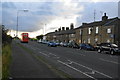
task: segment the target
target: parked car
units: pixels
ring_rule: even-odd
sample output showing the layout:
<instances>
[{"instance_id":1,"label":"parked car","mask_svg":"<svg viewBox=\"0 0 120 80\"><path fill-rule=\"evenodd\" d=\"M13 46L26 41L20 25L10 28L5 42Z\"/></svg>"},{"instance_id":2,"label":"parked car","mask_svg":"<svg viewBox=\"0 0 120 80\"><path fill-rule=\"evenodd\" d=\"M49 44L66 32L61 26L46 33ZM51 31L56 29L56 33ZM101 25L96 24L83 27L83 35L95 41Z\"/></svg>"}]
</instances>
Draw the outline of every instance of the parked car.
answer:
<instances>
[{"instance_id":1,"label":"parked car","mask_svg":"<svg viewBox=\"0 0 120 80\"><path fill-rule=\"evenodd\" d=\"M55 42L58 47L60 44L59 42Z\"/></svg>"},{"instance_id":2,"label":"parked car","mask_svg":"<svg viewBox=\"0 0 120 80\"><path fill-rule=\"evenodd\" d=\"M38 43L42 43L42 40L37 40Z\"/></svg>"},{"instance_id":3,"label":"parked car","mask_svg":"<svg viewBox=\"0 0 120 80\"><path fill-rule=\"evenodd\" d=\"M64 43L62 42L60 42L60 46L63 46Z\"/></svg>"},{"instance_id":4,"label":"parked car","mask_svg":"<svg viewBox=\"0 0 120 80\"><path fill-rule=\"evenodd\" d=\"M78 44L74 42L70 42L69 44L68 42L68 47L75 48L79 48L79 45Z\"/></svg>"},{"instance_id":5,"label":"parked car","mask_svg":"<svg viewBox=\"0 0 120 80\"><path fill-rule=\"evenodd\" d=\"M49 41L48 46L55 47L58 45L54 42L50 42Z\"/></svg>"},{"instance_id":6,"label":"parked car","mask_svg":"<svg viewBox=\"0 0 120 80\"><path fill-rule=\"evenodd\" d=\"M108 43L102 43L97 45L97 49L98 53L105 52L107 52L111 54L119 53L120 55L120 50L116 44Z\"/></svg>"},{"instance_id":7,"label":"parked car","mask_svg":"<svg viewBox=\"0 0 120 80\"><path fill-rule=\"evenodd\" d=\"M43 44L47 44L48 42L45 40L42 41Z\"/></svg>"},{"instance_id":8,"label":"parked car","mask_svg":"<svg viewBox=\"0 0 120 80\"><path fill-rule=\"evenodd\" d=\"M80 49L89 50L95 50L95 49L92 45L83 43L81 44L80 45Z\"/></svg>"},{"instance_id":9,"label":"parked car","mask_svg":"<svg viewBox=\"0 0 120 80\"><path fill-rule=\"evenodd\" d=\"M65 41L63 44L63 47L67 47L68 45L67 41L66 43Z\"/></svg>"},{"instance_id":10,"label":"parked car","mask_svg":"<svg viewBox=\"0 0 120 80\"><path fill-rule=\"evenodd\" d=\"M60 42L58 41L50 41L56 43L57 46L60 46Z\"/></svg>"}]
</instances>

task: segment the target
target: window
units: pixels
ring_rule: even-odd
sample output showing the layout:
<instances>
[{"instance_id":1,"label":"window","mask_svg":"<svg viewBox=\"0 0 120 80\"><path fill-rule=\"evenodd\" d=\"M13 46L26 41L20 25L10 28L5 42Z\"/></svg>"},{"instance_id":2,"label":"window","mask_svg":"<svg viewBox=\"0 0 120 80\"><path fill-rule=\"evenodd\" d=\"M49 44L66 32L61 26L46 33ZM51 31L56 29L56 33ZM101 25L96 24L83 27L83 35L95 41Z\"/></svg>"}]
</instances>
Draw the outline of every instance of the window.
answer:
<instances>
[{"instance_id":1,"label":"window","mask_svg":"<svg viewBox=\"0 0 120 80\"><path fill-rule=\"evenodd\" d=\"M70 34L70 37L75 37L75 34Z\"/></svg>"},{"instance_id":2,"label":"window","mask_svg":"<svg viewBox=\"0 0 120 80\"><path fill-rule=\"evenodd\" d=\"M98 34L98 27L96 27L96 34Z\"/></svg>"},{"instance_id":3,"label":"window","mask_svg":"<svg viewBox=\"0 0 120 80\"><path fill-rule=\"evenodd\" d=\"M56 38L56 36L52 36L55 38Z\"/></svg>"},{"instance_id":4,"label":"window","mask_svg":"<svg viewBox=\"0 0 120 80\"><path fill-rule=\"evenodd\" d=\"M88 34L92 34L91 33L92 28L88 28Z\"/></svg>"},{"instance_id":5,"label":"window","mask_svg":"<svg viewBox=\"0 0 120 80\"><path fill-rule=\"evenodd\" d=\"M110 43L110 40L108 38L107 43Z\"/></svg>"},{"instance_id":6,"label":"window","mask_svg":"<svg viewBox=\"0 0 120 80\"><path fill-rule=\"evenodd\" d=\"M80 36L82 33L81 28L80 30Z\"/></svg>"},{"instance_id":7,"label":"window","mask_svg":"<svg viewBox=\"0 0 120 80\"><path fill-rule=\"evenodd\" d=\"M88 38L88 43L90 43L90 38Z\"/></svg>"},{"instance_id":8,"label":"window","mask_svg":"<svg viewBox=\"0 0 120 80\"><path fill-rule=\"evenodd\" d=\"M98 38L95 38L95 42L98 42Z\"/></svg>"},{"instance_id":9,"label":"window","mask_svg":"<svg viewBox=\"0 0 120 80\"><path fill-rule=\"evenodd\" d=\"M86 40L83 40L83 43L86 43Z\"/></svg>"},{"instance_id":10,"label":"window","mask_svg":"<svg viewBox=\"0 0 120 80\"><path fill-rule=\"evenodd\" d=\"M108 28L107 31L107 33L111 33L111 28Z\"/></svg>"}]
</instances>

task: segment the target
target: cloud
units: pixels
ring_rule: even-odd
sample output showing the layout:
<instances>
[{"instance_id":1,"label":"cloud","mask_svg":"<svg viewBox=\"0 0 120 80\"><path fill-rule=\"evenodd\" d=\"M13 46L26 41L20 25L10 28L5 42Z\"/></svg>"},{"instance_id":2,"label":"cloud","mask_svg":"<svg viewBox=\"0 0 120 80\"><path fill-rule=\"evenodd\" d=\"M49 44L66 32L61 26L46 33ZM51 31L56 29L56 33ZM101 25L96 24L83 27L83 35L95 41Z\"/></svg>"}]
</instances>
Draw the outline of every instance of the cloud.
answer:
<instances>
[{"instance_id":1,"label":"cloud","mask_svg":"<svg viewBox=\"0 0 120 80\"><path fill-rule=\"evenodd\" d=\"M15 9L17 7L13 4L15 3L9 2L10 3L6 2L3 2L2 4L2 8L7 9Z\"/></svg>"},{"instance_id":2,"label":"cloud","mask_svg":"<svg viewBox=\"0 0 120 80\"><path fill-rule=\"evenodd\" d=\"M119 0L118 7L118 16L120 19L120 2Z\"/></svg>"},{"instance_id":3,"label":"cloud","mask_svg":"<svg viewBox=\"0 0 120 80\"><path fill-rule=\"evenodd\" d=\"M117 11L117 7L116 4L118 3L107 3L109 2L103 3L98 3L93 1L87 2L82 2L78 0L72 1L74 0L56 0L58 1L54 1L48 2L50 1L38 2L9 2L2 4L2 14L3 12L2 18L3 24L5 24L9 29L13 28L12 29L16 30L16 23L17 11L20 10L27 9L30 11L26 12L20 11L18 17L19 15L19 30L22 31L37 32L42 31L45 26L45 33L53 31L57 29L61 26L62 27L69 27L70 25L70 23L74 23L76 28L77 27L80 26L82 22L89 22L93 21L94 14L94 9L96 9L96 20L101 20L101 15L100 11L107 12L107 13L109 16L110 17L115 17L117 12L114 12L113 14L112 10Z\"/></svg>"},{"instance_id":4,"label":"cloud","mask_svg":"<svg viewBox=\"0 0 120 80\"><path fill-rule=\"evenodd\" d=\"M84 7L84 11L83 11L79 13L83 15L82 16L77 18L77 26L79 26L84 22L85 23L89 23L94 21L94 9L96 14L95 15L95 20L98 21L102 20L103 13L107 13L108 18L113 18L118 16L118 3L116 2L101 2L95 3L91 2L93 3L82 3ZM114 9L114 13L113 11Z\"/></svg>"},{"instance_id":5,"label":"cloud","mask_svg":"<svg viewBox=\"0 0 120 80\"><path fill-rule=\"evenodd\" d=\"M68 1L77 2L118 2L120 0L72 0L74 1L70 0L4 0L1 2L62 2L66 1L70 2Z\"/></svg>"}]
</instances>

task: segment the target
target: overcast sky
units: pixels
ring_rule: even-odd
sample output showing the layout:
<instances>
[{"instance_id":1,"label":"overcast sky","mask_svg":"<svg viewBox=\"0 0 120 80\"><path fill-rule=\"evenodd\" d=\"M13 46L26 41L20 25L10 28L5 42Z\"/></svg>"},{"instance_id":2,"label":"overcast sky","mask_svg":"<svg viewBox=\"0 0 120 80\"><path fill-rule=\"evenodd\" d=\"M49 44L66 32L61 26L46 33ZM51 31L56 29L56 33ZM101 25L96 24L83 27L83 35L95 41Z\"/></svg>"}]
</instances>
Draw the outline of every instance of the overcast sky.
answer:
<instances>
[{"instance_id":1,"label":"overcast sky","mask_svg":"<svg viewBox=\"0 0 120 80\"><path fill-rule=\"evenodd\" d=\"M94 9L96 13L96 17L95 19L96 21L100 21L101 20L101 16L103 16L103 13L106 12L109 18L113 18L118 16L118 1L120 0L114 0L110 2L103 2L100 0L91 0L84 2L82 2L86 0L75 0L74 2L71 0L59 0L49 1L41 0L43 1L33 2L17 2L11 1L11 2L6 1L2 2L2 8L0 8L0 12L2 12L2 16L0 19L1 20L2 18L2 23L0 23L4 25L8 28L11 29L16 30L17 18L17 12L19 12L18 17L18 22L19 30L22 31L32 32L35 33L36 31L37 35L36 33L37 36L39 32L41 34L43 33L43 27L45 31L44 32L47 33L55 30L59 28L60 27L69 27L70 25L70 23L74 23L75 27L79 27L83 22L88 23L89 23L94 21ZM19 10L23 10L25 9L30 10L27 12L21 11Z\"/></svg>"}]
</instances>

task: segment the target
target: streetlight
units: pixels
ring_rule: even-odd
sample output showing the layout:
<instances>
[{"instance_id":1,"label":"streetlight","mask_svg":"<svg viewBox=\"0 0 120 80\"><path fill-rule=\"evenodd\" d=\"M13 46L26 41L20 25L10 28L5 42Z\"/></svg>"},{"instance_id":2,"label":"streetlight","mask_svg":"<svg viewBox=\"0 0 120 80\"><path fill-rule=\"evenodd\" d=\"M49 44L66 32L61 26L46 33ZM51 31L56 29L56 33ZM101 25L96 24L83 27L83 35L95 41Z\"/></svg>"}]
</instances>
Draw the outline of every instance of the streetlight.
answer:
<instances>
[{"instance_id":1,"label":"streetlight","mask_svg":"<svg viewBox=\"0 0 120 80\"><path fill-rule=\"evenodd\" d=\"M29 11L27 10L18 10L17 13L17 22L16 33L16 37L18 37L18 16L20 11L27 12Z\"/></svg>"},{"instance_id":2,"label":"streetlight","mask_svg":"<svg viewBox=\"0 0 120 80\"><path fill-rule=\"evenodd\" d=\"M47 24L46 23L44 24L45 23L41 23L43 26L43 35L45 35L46 31L45 29Z\"/></svg>"},{"instance_id":3,"label":"streetlight","mask_svg":"<svg viewBox=\"0 0 120 80\"><path fill-rule=\"evenodd\" d=\"M45 24L44 29L44 36L46 32L46 28L45 30L47 24Z\"/></svg>"}]
</instances>

